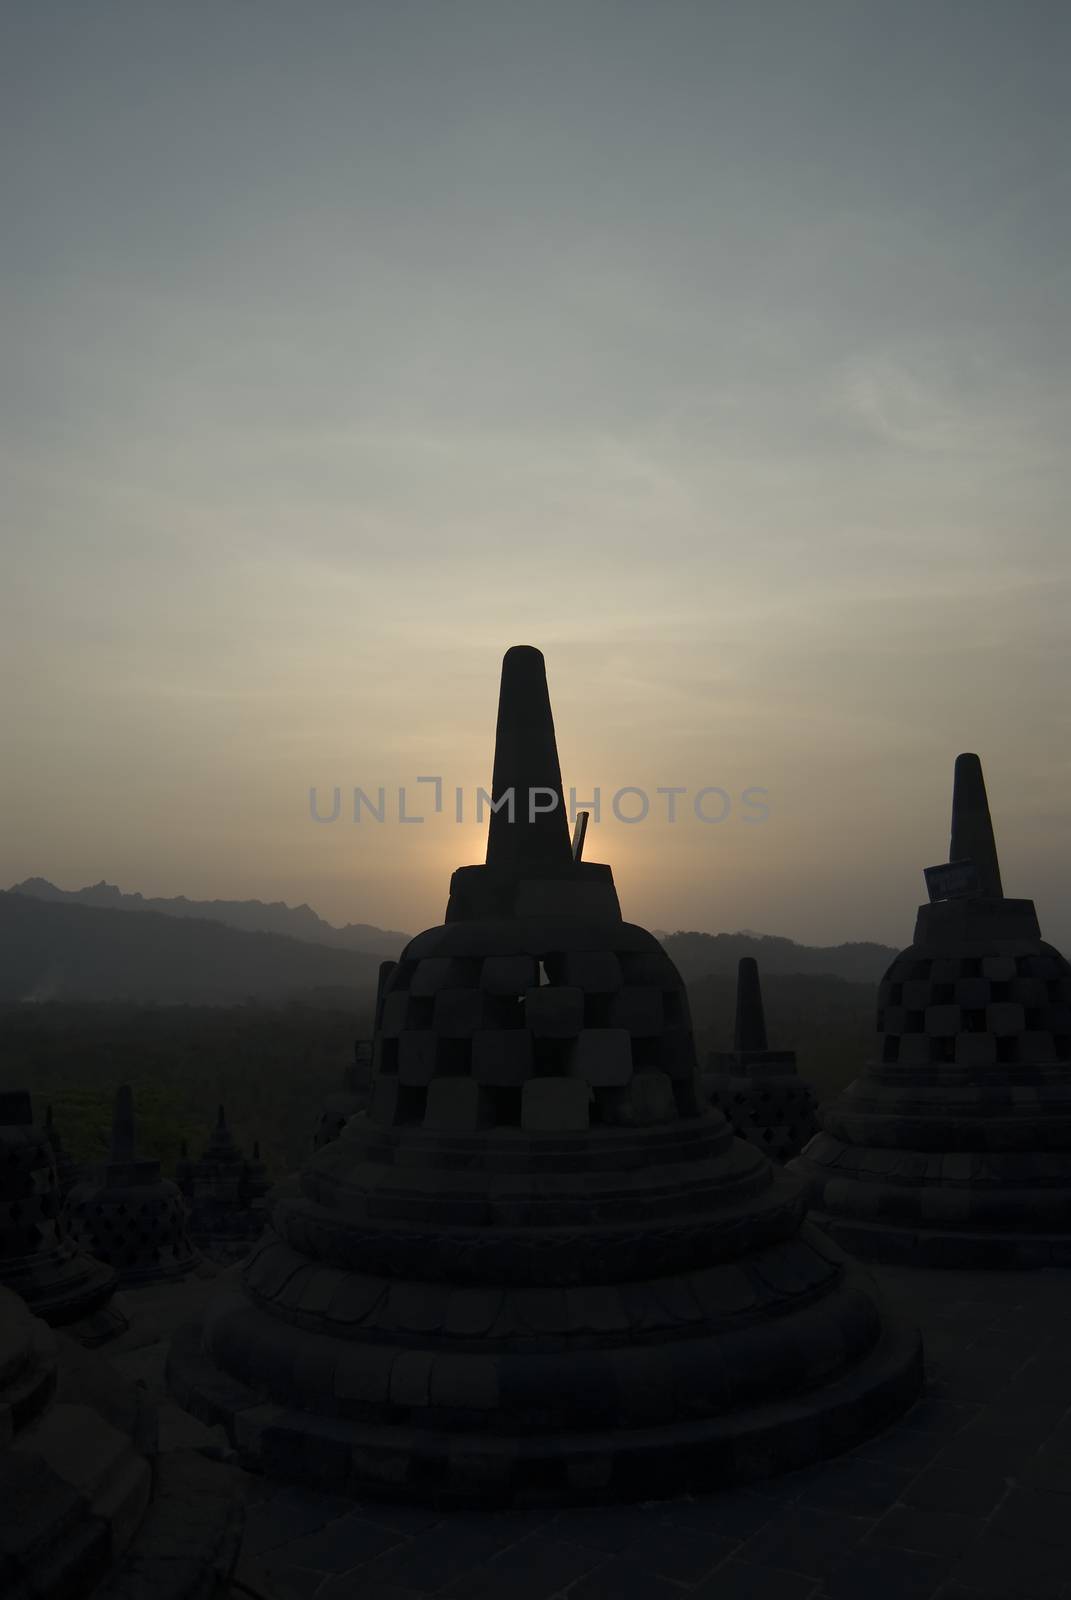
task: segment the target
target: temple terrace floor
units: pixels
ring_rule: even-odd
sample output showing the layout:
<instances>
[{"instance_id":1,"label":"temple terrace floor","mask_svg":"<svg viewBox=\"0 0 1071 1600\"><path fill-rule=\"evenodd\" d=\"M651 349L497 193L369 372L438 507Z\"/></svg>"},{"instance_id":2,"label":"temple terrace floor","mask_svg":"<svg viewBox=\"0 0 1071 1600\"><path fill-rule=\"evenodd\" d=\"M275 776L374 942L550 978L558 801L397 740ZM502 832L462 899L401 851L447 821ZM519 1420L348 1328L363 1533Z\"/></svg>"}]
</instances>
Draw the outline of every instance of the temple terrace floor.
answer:
<instances>
[{"instance_id":1,"label":"temple terrace floor","mask_svg":"<svg viewBox=\"0 0 1071 1600\"><path fill-rule=\"evenodd\" d=\"M927 1358L927 1392L900 1424L844 1457L752 1488L634 1506L533 1512L450 1513L353 1501L247 1476L247 1523L233 1590L234 1600L415 1600L443 1596L458 1600L767 1600L1029 1600L1071 1596L1071 1271L984 1273L873 1268L888 1303L922 1326ZM163 1387L163 1356L170 1329L189 1319L210 1285L193 1283L131 1292L132 1332L107 1352L114 1364L152 1389ZM165 1401L163 1425L211 1451L226 1448L221 1429L205 1429Z\"/></svg>"}]
</instances>

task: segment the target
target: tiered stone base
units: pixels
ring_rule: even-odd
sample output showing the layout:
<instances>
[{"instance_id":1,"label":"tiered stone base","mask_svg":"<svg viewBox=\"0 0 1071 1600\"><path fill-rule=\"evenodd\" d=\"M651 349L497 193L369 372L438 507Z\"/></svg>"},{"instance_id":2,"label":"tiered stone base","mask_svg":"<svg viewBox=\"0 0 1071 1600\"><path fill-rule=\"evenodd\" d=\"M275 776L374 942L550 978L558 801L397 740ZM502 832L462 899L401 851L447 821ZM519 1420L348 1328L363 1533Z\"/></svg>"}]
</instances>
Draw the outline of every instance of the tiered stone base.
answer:
<instances>
[{"instance_id":1,"label":"tiered stone base","mask_svg":"<svg viewBox=\"0 0 1071 1600\"><path fill-rule=\"evenodd\" d=\"M360 1118L319 1154L300 1182L275 1191L274 1227L211 1306L203 1328L179 1337L172 1348L168 1379L180 1404L209 1423L222 1422L249 1468L348 1490L452 1505L556 1502L636 1497L760 1478L842 1450L885 1425L913 1401L923 1380L918 1334L883 1321L873 1286L825 1237L804 1222L800 1187L710 1113L691 1122L531 1141L505 1130L491 1140L382 1128Z\"/></svg>"}]
</instances>

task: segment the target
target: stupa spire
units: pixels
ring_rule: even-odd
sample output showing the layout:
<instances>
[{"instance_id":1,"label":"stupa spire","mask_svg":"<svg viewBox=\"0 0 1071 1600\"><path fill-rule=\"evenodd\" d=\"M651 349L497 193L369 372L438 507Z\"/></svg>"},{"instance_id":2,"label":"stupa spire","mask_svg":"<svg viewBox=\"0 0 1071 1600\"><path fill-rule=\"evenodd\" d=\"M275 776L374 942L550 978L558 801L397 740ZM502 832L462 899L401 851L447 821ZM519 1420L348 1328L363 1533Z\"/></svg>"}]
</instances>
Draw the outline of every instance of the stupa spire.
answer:
<instances>
[{"instance_id":1,"label":"stupa spire","mask_svg":"<svg viewBox=\"0 0 1071 1600\"><path fill-rule=\"evenodd\" d=\"M980 759L976 753L962 753L955 760L950 850L949 861L971 860L976 867L980 894L988 898L1004 898L993 829Z\"/></svg>"},{"instance_id":2,"label":"stupa spire","mask_svg":"<svg viewBox=\"0 0 1071 1600\"><path fill-rule=\"evenodd\" d=\"M739 1052L748 1051L765 1051L768 1047L763 1004L756 959L749 957L744 957L739 960L738 969L734 1039L734 1049Z\"/></svg>"},{"instance_id":3,"label":"stupa spire","mask_svg":"<svg viewBox=\"0 0 1071 1600\"><path fill-rule=\"evenodd\" d=\"M488 867L534 873L571 865L572 853L543 654L532 646L514 646L505 653L502 666L491 799L497 802L512 789L514 798L513 822L507 805L491 813L486 860Z\"/></svg>"}]
</instances>

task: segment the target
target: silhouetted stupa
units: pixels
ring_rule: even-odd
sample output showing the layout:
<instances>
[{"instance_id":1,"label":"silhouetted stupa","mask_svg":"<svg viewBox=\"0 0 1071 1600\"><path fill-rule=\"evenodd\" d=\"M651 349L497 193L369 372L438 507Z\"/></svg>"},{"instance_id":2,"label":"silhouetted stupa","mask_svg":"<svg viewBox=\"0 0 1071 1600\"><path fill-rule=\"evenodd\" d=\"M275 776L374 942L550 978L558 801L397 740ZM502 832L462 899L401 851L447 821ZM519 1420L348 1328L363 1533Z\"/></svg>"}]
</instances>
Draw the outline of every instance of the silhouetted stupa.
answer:
<instances>
[{"instance_id":1,"label":"silhouetted stupa","mask_svg":"<svg viewBox=\"0 0 1071 1600\"><path fill-rule=\"evenodd\" d=\"M726 1116L738 1137L742 1137L782 1163L799 1153L817 1130L816 1098L811 1086L798 1076L794 1051L769 1049L757 962L750 956L739 960L733 1048L732 1052L711 1052L703 1079L704 1092L709 1102Z\"/></svg>"},{"instance_id":2,"label":"silhouetted stupa","mask_svg":"<svg viewBox=\"0 0 1071 1600\"><path fill-rule=\"evenodd\" d=\"M168 1372L179 1401L207 1421L225 1422L245 1464L271 1473L442 1504L652 1496L689 1484L716 1484L765 1476L844 1449L897 1416L918 1392L922 1373L918 1335L882 1319L870 1280L805 1220L801 1186L702 1105L687 1000L678 971L652 934L622 921L610 868L572 858L542 657L525 646L504 657L493 787L496 802L515 791L515 822L503 802L490 824L486 864L454 872L445 924L410 941L389 978L376 1034L372 1104L273 1196L272 1229L236 1276L218 1288L203 1326L177 1336Z\"/></svg>"},{"instance_id":3,"label":"silhouetted stupa","mask_svg":"<svg viewBox=\"0 0 1071 1600\"><path fill-rule=\"evenodd\" d=\"M72 1234L92 1254L115 1269L121 1286L130 1286L161 1279L179 1277L196 1267L198 1258L188 1236L186 1204L176 1184L162 1177L159 1160L140 1158L135 1154L133 1099L130 1087L124 1084L116 1093L110 1155L99 1174L74 1187L70 1195L68 1210Z\"/></svg>"},{"instance_id":4,"label":"silhouetted stupa","mask_svg":"<svg viewBox=\"0 0 1071 1600\"><path fill-rule=\"evenodd\" d=\"M1033 901L1004 898L979 757L967 753L956 760L950 864L927 871L933 901L919 908L913 944L889 966L878 993L878 1056L845 1092L820 1108L821 1131L791 1168L807 1181L815 1219L852 1252L871 1259L920 1265L997 1268L1071 1263L1071 966L1042 939Z\"/></svg>"},{"instance_id":5,"label":"silhouetted stupa","mask_svg":"<svg viewBox=\"0 0 1071 1600\"><path fill-rule=\"evenodd\" d=\"M23 1297L33 1313L55 1326L68 1325L93 1315L107 1302L116 1285L115 1272L82 1248L66 1227L53 1150L46 1127L34 1126L29 1093L18 1091L0 1094L0 1284Z\"/></svg>"}]
</instances>

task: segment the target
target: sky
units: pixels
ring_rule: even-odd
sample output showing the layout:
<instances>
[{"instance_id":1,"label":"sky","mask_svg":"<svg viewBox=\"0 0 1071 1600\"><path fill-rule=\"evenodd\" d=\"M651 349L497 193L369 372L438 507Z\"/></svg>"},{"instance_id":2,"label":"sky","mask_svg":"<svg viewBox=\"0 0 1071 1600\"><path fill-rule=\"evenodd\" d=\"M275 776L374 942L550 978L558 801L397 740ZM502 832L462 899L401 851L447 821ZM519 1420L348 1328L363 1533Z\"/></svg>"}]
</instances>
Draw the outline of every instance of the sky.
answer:
<instances>
[{"instance_id":1,"label":"sky","mask_svg":"<svg viewBox=\"0 0 1071 1600\"><path fill-rule=\"evenodd\" d=\"M953 758L963 749L982 755L1007 893L1035 898L1047 937L1071 946L1071 763L1068 744L1071 378L1071 10L1060 0L521 0L207 0L8 4L0 6L0 808L0 886L37 873L69 889L103 879L145 894L306 901L327 918L415 930L441 921L452 867L483 859L473 797L490 782L499 659L511 643L537 644L546 657L565 786L603 801L585 855L612 863L626 918L656 928L755 929L817 943L866 938L908 944L927 866L946 860ZM385 821L352 820L352 789L384 786ZM610 802L624 785L650 796L643 822L618 822ZM723 822L700 822L693 796L717 787L729 798ZM657 788L685 788L674 824ZM430 811L431 774L443 778L444 812ZM764 789L765 821L741 797Z\"/></svg>"}]
</instances>

